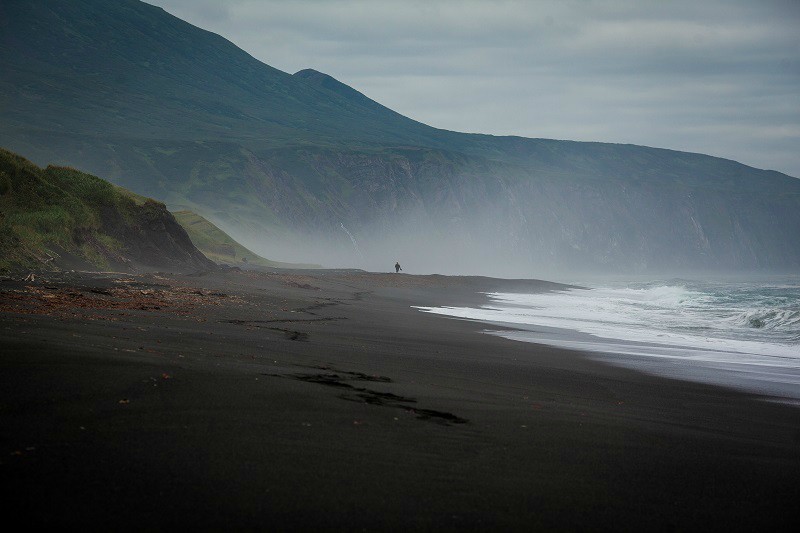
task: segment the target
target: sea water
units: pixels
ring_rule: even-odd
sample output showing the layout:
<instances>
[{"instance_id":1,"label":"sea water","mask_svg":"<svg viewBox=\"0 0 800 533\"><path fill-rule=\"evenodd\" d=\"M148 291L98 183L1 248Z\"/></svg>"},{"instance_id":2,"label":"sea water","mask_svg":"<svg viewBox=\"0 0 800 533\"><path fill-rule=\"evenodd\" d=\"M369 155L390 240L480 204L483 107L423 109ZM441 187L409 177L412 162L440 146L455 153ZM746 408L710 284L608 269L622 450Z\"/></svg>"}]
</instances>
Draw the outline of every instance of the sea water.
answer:
<instances>
[{"instance_id":1,"label":"sea water","mask_svg":"<svg viewBox=\"0 0 800 533\"><path fill-rule=\"evenodd\" d=\"M735 387L800 405L800 277L774 277L755 280L694 280L678 279L634 282L611 282L575 283L584 287L534 294L486 293L491 302L479 308L449 307L420 307L422 311L507 326L514 329L489 329L485 332L516 340L582 350L612 363L659 375Z\"/></svg>"}]
</instances>

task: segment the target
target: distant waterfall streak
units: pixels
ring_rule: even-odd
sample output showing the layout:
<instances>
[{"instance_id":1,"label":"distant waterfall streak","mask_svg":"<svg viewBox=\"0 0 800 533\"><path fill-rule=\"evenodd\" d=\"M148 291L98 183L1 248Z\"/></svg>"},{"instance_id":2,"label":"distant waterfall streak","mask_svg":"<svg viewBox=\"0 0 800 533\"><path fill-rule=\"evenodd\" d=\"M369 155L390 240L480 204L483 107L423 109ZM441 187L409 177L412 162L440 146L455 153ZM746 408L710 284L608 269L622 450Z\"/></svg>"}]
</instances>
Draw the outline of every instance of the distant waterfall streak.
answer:
<instances>
[{"instance_id":1,"label":"distant waterfall streak","mask_svg":"<svg viewBox=\"0 0 800 533\"><path fill-rule=\"evenodd\" d=\"M355 238L354 237L347 229L343 224L344 223L340 223L340 226L343 231L348 235L356 251L360 257L363 262L364 258L364 257L359 247Z\"/></svg>"}]
</instances>

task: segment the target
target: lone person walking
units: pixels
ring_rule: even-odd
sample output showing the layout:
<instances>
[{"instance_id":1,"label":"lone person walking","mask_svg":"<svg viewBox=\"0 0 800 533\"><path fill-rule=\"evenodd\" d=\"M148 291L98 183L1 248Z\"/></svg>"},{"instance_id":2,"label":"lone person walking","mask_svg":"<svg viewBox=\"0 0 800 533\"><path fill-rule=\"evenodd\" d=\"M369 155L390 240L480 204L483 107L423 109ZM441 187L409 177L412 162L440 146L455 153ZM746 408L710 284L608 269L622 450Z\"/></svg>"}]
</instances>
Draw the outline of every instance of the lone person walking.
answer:
<instances>
[{"instance_id":1,"label":"lone person walking","mask_svg":"<svg viewBox=\"0 0 800 533\"><path fill-rule=\"evenodd\" d=\"M395 266L396 272L397 273L402 270L401 266L400 266L399 262L396 262Z\"/></svg>"}]
</instances>

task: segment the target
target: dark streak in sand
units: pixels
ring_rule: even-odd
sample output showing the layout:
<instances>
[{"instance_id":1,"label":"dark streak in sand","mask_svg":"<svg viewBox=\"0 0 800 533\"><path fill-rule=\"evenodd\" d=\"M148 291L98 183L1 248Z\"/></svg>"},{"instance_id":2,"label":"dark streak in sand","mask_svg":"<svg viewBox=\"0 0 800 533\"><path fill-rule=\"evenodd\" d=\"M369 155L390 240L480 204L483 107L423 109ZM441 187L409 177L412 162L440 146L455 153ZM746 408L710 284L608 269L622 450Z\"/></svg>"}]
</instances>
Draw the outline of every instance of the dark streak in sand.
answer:
<instances>
[{"instance_id":1,"label":"dark streak in sand","mask_svg":"<svg viewBox=\"0 0 800 533\"><path fill-rule=\"evenodd\" d=\"M346 380L367 381L390 383L392 379L382 376L371 376L358 372L339 371L338 373L295 374L263 374L272 377L284 377L331 387L342 388L354 392L340 395L341 399L374 405L398 408L415 415L418 419L435 421L444 425L449 425L449 423L463 424L469 421L448 412L412 407L405 404L417 404L417 399L397 395L392 393L376 391L362 387L356 387L345 382Z\"/></svg>"},{"instance_id":2,"label":"dark streak in sand","mask_svg":"<svg viewBox=\"0 0 800 533\"><path fill-rule=\"evenodd\" d=\"M253 325L258 327L261 324L284 323L309 323L328 322L340 320L346 320L346 317L323 317L325 318L303 319L297 319L291 318L283 319L261 320L243 320L239 319L223 320L221 322L242 325Z\"/></svg>"}]
</instances>

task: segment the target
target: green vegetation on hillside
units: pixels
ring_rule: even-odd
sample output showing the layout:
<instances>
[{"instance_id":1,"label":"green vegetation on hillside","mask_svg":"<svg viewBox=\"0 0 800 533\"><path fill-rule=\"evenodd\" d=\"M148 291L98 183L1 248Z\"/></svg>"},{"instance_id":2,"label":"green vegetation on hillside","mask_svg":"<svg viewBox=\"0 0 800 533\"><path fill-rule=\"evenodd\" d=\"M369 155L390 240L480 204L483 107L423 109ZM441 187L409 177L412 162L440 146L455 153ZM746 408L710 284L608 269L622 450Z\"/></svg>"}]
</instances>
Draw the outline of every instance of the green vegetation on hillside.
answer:
<instances>
[{"instance_id":1,"label":"green vegetation on hillside","mask_svg":"<svg viewBox=\"0 0 800 533\"><path fill-rule=\"evenodd\" d=\"M110 259L116 256L121 246L118 239L101 231L101 209L113 210L129 220L138 202L143 206L142 199L101 179L70 168L56 167L39 168L16 154L0 149L0 257L0 270L14 267L42 267L64 252L78 256L90 264L99 267L108 267Z\"/></svg>"},{"instance_id":2,"label":"green vegetation on hillside","mask_svg":"<svg viewBox=\"0 0 800 533\"><path fill-rule=\"evenodd\" d=\"M319 265L292 264L273 261L264 258L247 249L213 224L201 216L191 211L183 210L183 211L172 212L176 219L186 230L194 245L207 257L218 263L237 265L253 265L278 268L319 268Z\"/></svg>"},{"instance_id":3,"label":"green vegetation on hillside","mask_svg":"<svg viewBox=\"0 0 800 533\"><path fill-rule=\"evenodd\" d=\"M67 265L83 268L128 268L139 262L143 264L197 267L212 266L210 262L194 248L161 203L139 196L99 178L71 168L51 166L43 169L16 154L0 148L0 270L27 268L42 269L63 267Z\"/></svg>"}]
</instances>

